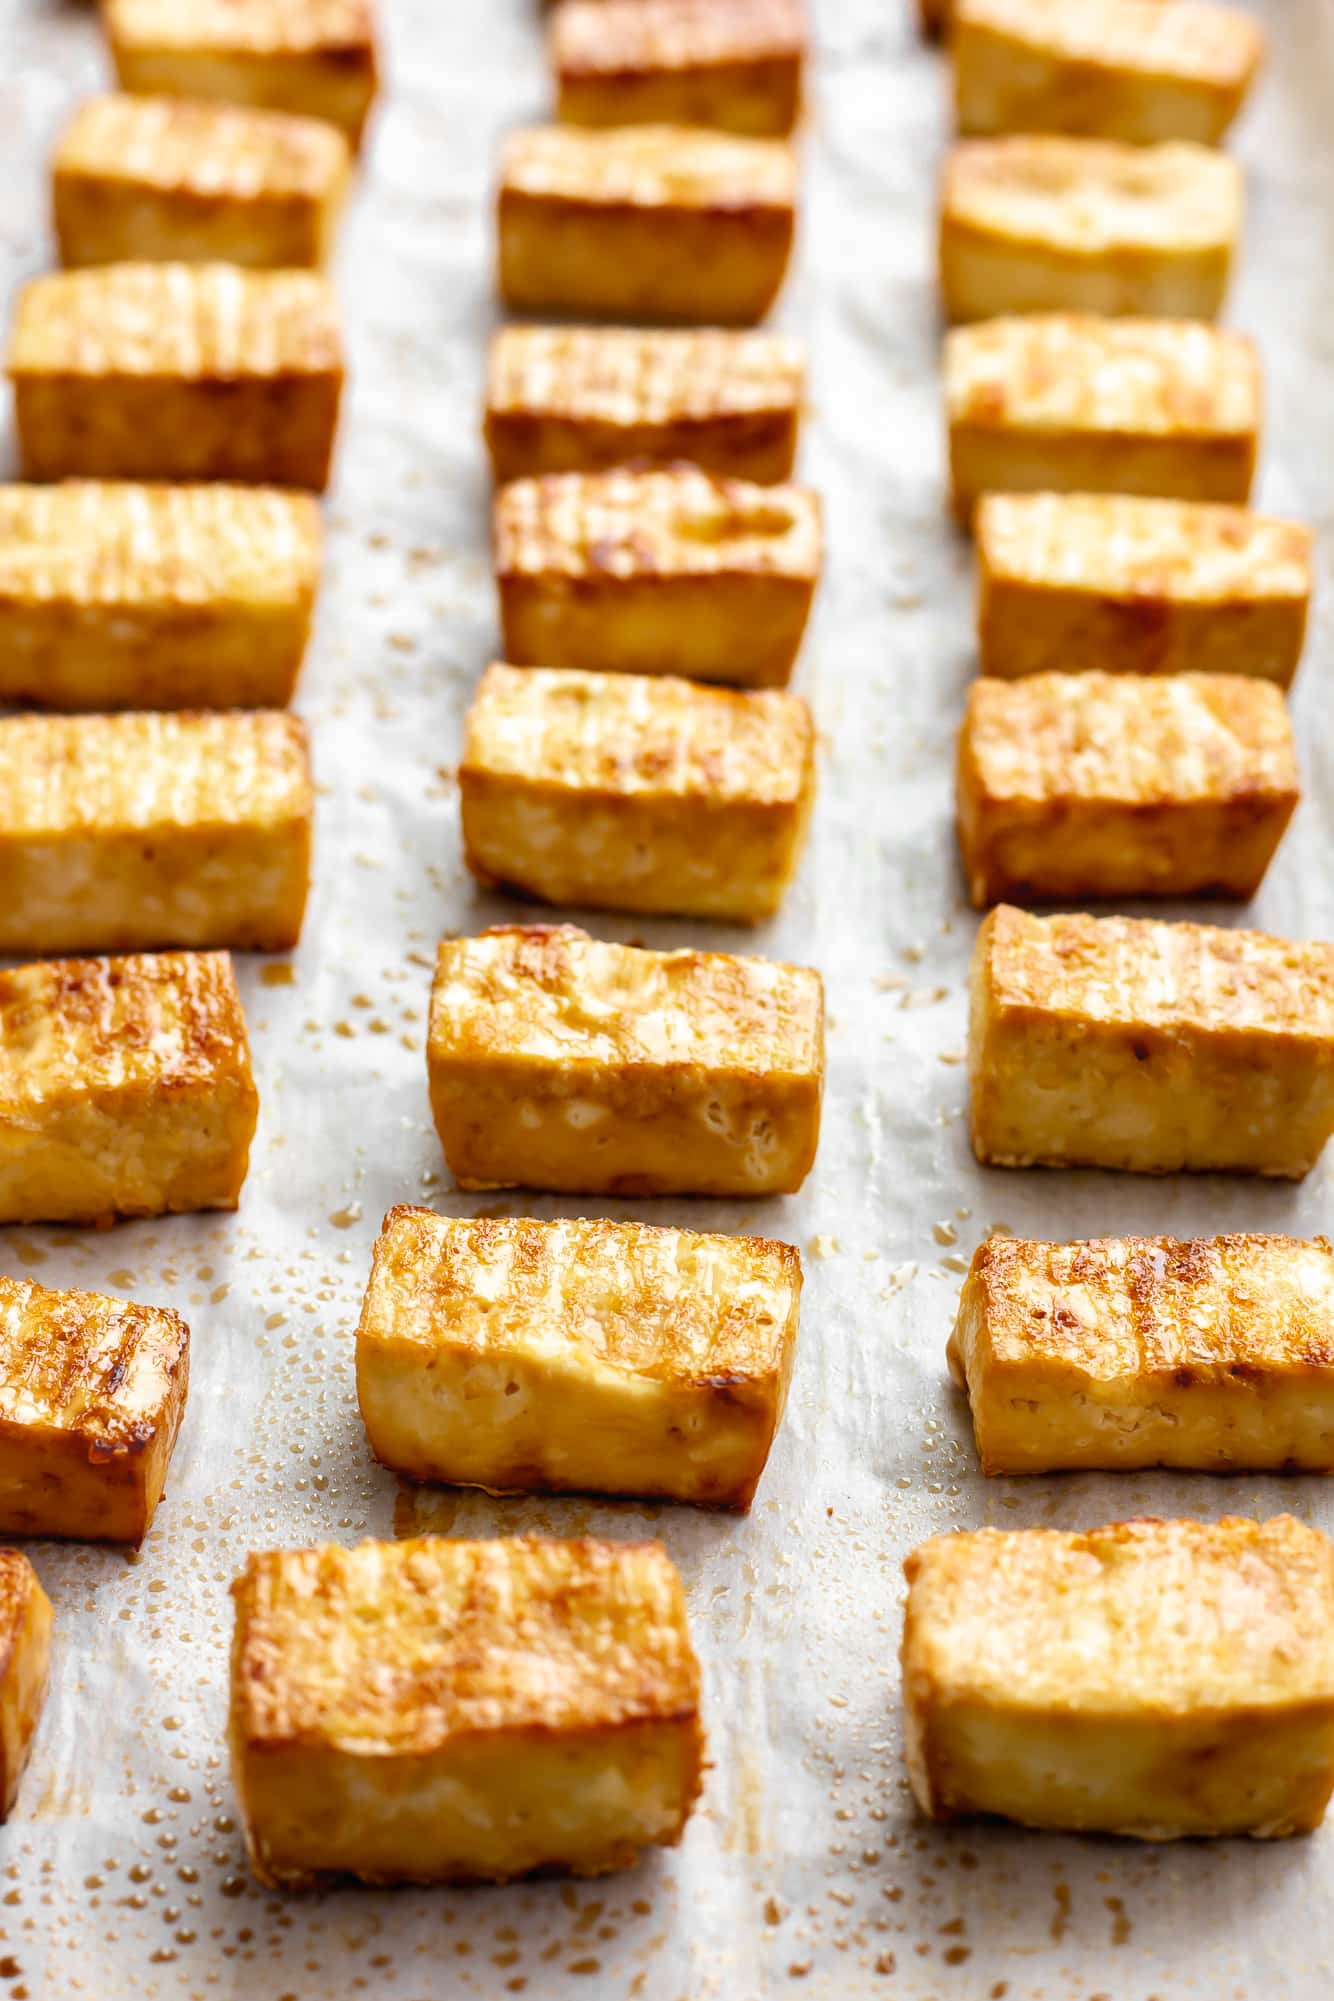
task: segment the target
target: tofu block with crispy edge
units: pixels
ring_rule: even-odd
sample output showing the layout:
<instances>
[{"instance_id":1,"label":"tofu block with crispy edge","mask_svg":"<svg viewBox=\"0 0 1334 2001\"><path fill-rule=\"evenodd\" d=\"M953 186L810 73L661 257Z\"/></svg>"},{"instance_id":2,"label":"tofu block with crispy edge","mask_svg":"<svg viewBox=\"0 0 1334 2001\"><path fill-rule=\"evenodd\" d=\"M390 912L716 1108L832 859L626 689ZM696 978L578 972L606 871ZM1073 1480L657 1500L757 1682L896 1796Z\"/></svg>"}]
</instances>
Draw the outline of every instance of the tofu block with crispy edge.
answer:
<instances>
[{"instance_id":1,"label":"tofu block with crispy edge","mask_svg":"<svg viewBox=\"0 0 1334 2001\"><path fill-rule=\"evenodd\" d=\"M1176 673L1186 670L1255 675L1289 686L1301 657L1312 586L1312 534L1304 524L1256 515L1242 508L1126 494L987 494L977 509L978 635L982 673L1009 678L1046 671Z\"/></svg>"},{"instance_id":2,"label":"tofu block with crispy edge","mask_svg":"<svg viewBox=\"0 0 1334 2001\"><path fill-rule=\"evenodd\" d=\"M601 131L554 125L513 133L502 154L498 208L498 269L501 298L513 312L555 312L619 319L746 326L762 320L776 297L786 272L794 234L797 178L795 153L785 141L755 139L673 125L634 125Z\"/></svg>"},{"instance_id":3,"label":"tofu block with crispy edge","mask_svg":"<svg viewBox=\"0 0 1334 2001\"><path fill-rule=\"evenodd\" d=\"M267 1885L303 1887L333 1874L372 1882L503 1880L551 1868L592 1876L632 1865L643 1847L677 1843L701 1786L700 1679L679 1575L659 1543L429 1538L254 1554L237 1583L229 1732L234 1776L253 1867Z\"/></svg>"},{"instance_id":4,"label":"tofu block with crispy edge","mask_svg":"<svg viewBox=\"0 0 1334 2001\"><path fill-rule=\"evenodd\" d=\"M779 137L791 133L800 112L806 29L802 0L566 0L553 13L549 42L551 65L558 84L558 115L562 122L601 127L645 123L717 128L748 136Z\"/></svg>"},{"instance_id":5,"label":"tofu block with crispy edge","mask_svg":"<svg viewBox=\"0 0 1334 2001\"><path fill-rule=\"evenodd\" d=\"M1245 11L1199 0L1009 0L952 0L951 44L957 124L963 133L1068 132L1141 144L1178 138L1217 146L1240 109L1265 52L1262 29Z\"/></svg>"},{"instance_id":6,"label":"tofu block with crispy edge","mask_svg":"<svg viewBox=\"0 0 1334 2001\"><path fill-rule=\"evenodd\" d=\"M167 1469L186 1405L190 1330L175 1312L77 1291L52 1291L32 1282L0 1276L0 1534L140 1544L149 1529L164 1487Z\"/></svg>"},{"instance_id":7,"label":"tofu block with crispy edge","mask_svg":"<svg viewBox=\"0 0 1334 2001\"><path fill-rule=\"evenodd\" d=\"M578 667L596 671L675 674L741 686L783 686L790 679L824 558L819 498L810 489L726 479L680 464L671 468L559 474L512 482L500 490L494 509L494 551L505 657L516 664Z\"/></svg>"},{"instance_id":8,"label":"tofu block with crispy edge","mask_svg":"<svg viewBox=\"0 0 1334 2001\"><path fill-rule=\"evenodd\" d=\"M119 263L30 280L20 293L8 355L22 468L27 478L232 479L322 490L327 483L344 378L337 305L327 279L308 270L248 271L229 264Z\"/></svg>"},{"instance_id":9,"label":"tofu block with crispy edge","mask_svg":"<svg viewBox=\"0 0 1334 2001\"><path fill-rule=\"evenodd\" d=\"M1094 1166L1137 1172L1224 1171L1296 1179L1310 1171L1334 1128L1334 944L1291 943L1255 932L1115 917L1060 915L1042 919L1003 904L984 919L973 958L969 1043L972 1137L978 1160L994 1166Z\"/></svg>"},{"instance_id":10,"label":"tofu block with crispy edge","mask_svg":"<svg viewBox=\"0 0 1334 2001\"><path fill-rule=\"evenodd\" d=\"M972 900L979 908L998 901L1212 895L1248 898L1256 892L1297 803L1300 787L1291 727L1282 693L1272 682L1234 675L1133 676L1093 671L974 681L958 743L956 790L958 838Z\"/></svg>"},{"instance_id":11,"label":"tofu block with crispy edge","mask_svg":"<svg viewBox=\"0 0 1334 2001\"><path fill-rule=\"evenodd\" d=\"M945 313L951 322L982 320L1003 314L1059 311L1213 319L1222 309L1242 220L1242 176L1236 163L1217 150L1184 142L1138 147L1107 141L1040 135L959 141L947 159L941 190L939 237L940 273Z\"/></svg>"},{"instance_id":12,"label":"tofu block with crispy edge","mask_svg":"<svg viewBox=\"0 0 1334 2001\"><path fill-rule=\"evenodd\" d=\"M465 860L477 879L553 903L756 923L775 914L795 871L805 839L814 792L814 724L804 701L777 691L734 693L673 679L495 666L486 671L468 716L459 779Z\"/></svg>"},{"instance_id":13,"label":"tofu block with crispy edge","mask_svg":"<svg viewBox=\"0 0 1334 2001\"><path fill-rule=\"evenodd\" d=\"M321 267L328 259L349 174L350 154L344 135L325 121L174 98L123 95L89 99L74 114L59 140L52 166L55 228L62 264L80 266L130 261L221 261L251 267Z\"/></svg>"},{"instance_id":14,"label":"tofu block with crispy edge","mask_svg":"<svg viewBox=\"0 0 1334 2001\"><path fill-rule=\"evenodd\" d=\"M304 725L289 713L260 712L54 716L20 715L0 719L0 952L14 954L221 946L260 950L286 950L299 939L309 881L313 799Z\"/></svg>"},{"instance_id":15,"label":"tofu block with crispy edge","mask_svg":"<svg viewBox=\"0 0 1334 2001\"><path fill-rule=\"evenodd\" d=\"M1130 1520L1080 1533L1043 1529L953 1533L933 1538L910 1554L902 1654L907 1765L917 1803L934 1820L993 1813L1028 1826L1166 1839L1213 1835L1272 1838L1306 1832L1320 1824L1334 1781L1334 1549L1324 1536L1288 1515L1261 1522L1228 1516L1217 1522Z\"/></svg>"},{"instance_id":16,"label":"tofu block with crispy edge","mask_svg":"<svg viewBox=\"0 0 1334 2001\"><path fill-rule=\"evenodd\" d=\"M72 710L282 707L290 700L309 634L321 563L322 535L318 506L311 496L279 490L216 484L170 485L74 481L48 486L0 486L0 702Z\"/></svg>"},{"instance_id":17,"label":"tofu block with crispy edge","mask_svg":"<svg viewBox=\"0 0 1334 2001\"><path fill-rule=\"evenodd\" d=\"M401 1206L385 1216L355 1342L358 1396L370 1443L379 1461L408 1477L507 1492L573 1491L656 1496L708 1506L749 1508L783 1414L794 1356L802 1276L799 1254L785 1243L605 1221L456 1220Z\"/></svg>"},{"instance_id":18,"label":"tofu block with crispy edge","mask_svg":"<svg viewBox=\"0 0 1334 2001\"><path fill-rule=\"evenodd\" d=\"M49 1679L53 1615L51 1604L26 1556L13 1549L0 1551L0 1820L11 1813L46 1698Z\"/></svg>"},{"instance_id":19,"label":"tofu block with crispy edge","mask_svg":"<svg viewBox=\"0 0 1334 2001\"><path fill-rule=\"evenodd\" d=\"M504 482L528 475L606 469L632 460L667 464L687 459L708 472L770 484L787 480L793 468L804 393L804 352L799 342L775 334L718 330L648 331L570 327L509 327L495 334L490 350L485 428L495 479Z\"/></svg>"},{"instance_id":20,"label":"tofu block with crispy edge","mask_svg":"<svg viewBox=\"0 0 1334 2001\"><path fill-rule=\"evenodd\" d=\"M769 960L690 951L659 952L597 941L572 926L514 926L440 944L432 996L427 1057L433 1114L450 1170L462 1188L510 1186L627 1196L685 1193L755 1196L795 1192L812 1166L818 1138L823 1077L823 993L817 972Z\"/></svg>"},{"instance_id":21,"label":"tofu block with crispy edge","mask_svg":"<svg viewBox=\"0 0 1334 2001\"><path fill-rule=\"evenodd\" d=\"M237 1207L258 1111L242 1008L227 954L163 954L153 956L31 964L0 972L0 1223L102 1223L123 1217Z\"/></svg>"},{"instance_id":22,"label":"tofu block with crispy edge","mask_svg":"<svg viewBox=\"0 0 1334 2001\"><path fill-rule=\"evenodd\" d=\"M104 20L118 82L128 92L231 102L319 118L341 129L353 147L358 145L376 92L377 68L372 0L103 0Z\"/></svg>"},{"instance_id":23,"label":"tofu block with crispy edge","mask_svg":"<svg viewBox=\"0 0 1334 2001\"><path fill-rule=\"evenodd\" d=\"M1129 1470L1163 1466L1213 1472L1334 1471L1334 1253L1328 1241L1257 1235L1230 1235L1189 1241L1153 1236L1053 1244L993 1235L974 1254L947 1351L951 1375L969 1397L979 1457L988 1476L1081 1469Z\"/></svg>"},{"instance_id":24,"label":"tofu block with crispy edge","mask_svg":"<svg viewBox=\"0 0 1334 2001\"><path fill-rule=\"evenodd\" d=\"M966 526L983 494L1041 490L1149 494L1190 500L1245 503L1252 485L1261 419L1261 377L1256 349L1247 337L1198 322L1063 315L1004 317L952 330L946 337L944 359L952 506Z\"/></svg>"}]
</instances>

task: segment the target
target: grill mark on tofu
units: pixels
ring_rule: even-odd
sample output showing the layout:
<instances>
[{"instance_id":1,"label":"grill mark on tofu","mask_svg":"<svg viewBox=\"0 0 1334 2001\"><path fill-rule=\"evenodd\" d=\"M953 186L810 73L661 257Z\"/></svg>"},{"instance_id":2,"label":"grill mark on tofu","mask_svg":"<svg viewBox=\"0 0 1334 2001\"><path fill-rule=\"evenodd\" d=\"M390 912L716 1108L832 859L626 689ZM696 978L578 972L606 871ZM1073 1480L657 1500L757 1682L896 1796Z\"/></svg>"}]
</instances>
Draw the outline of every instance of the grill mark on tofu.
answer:
<instances>
[{"instance_id":1,"label":"grill mark on tofu","mask_svg":"<svg viewBox=\"0 0 1334 2001\"><path fill-rule=\"evenodd\" d=\"M90 1464L140 1454L155 1440L174 1385L188 1365L189 1329L175 1312L85 1293L51 1291L32 1282L0 1277L0 1422L15 1426L54 1429L74 1434L87 1443Z\"/></svg>"},{"instance_id":2,"label":"grill mark on tofu","mask_svg":"<svg viewBox=\"0 0 1334 2001\"><path fill-rule=\"evenodd\" d=\"M1118 0L1114 7L1101 0L955 0L954 21L970 29L984 29L1046 54L1102 69L1115 69L1154 78L1176 76L1210 83L1244 86L1256 68L1264 44L1260 29L1239 9L1181 0L1180 5L1164 6L1160 0Z\"/></svg>"},{"instance_id":3,"label":"grill mark on tofu","mask_svg":"<svg viewBox=\"0 0 1334 2001\"><path fill-rule=\"evenodd\" d=\"M642 125L597 130L554 124L513 133L502 152L500 171L502 199L508 194L597 209L667 210L720 215L768 211L790 213L795 203L797 183L796 155L787 143L668 125Z\"/></svg>"},{"instance_id":4,"label":"grill mark on tofu","mask_svg":"<svg viewBox=\"0 0 1334 2001\"><path fill-rule=\"evenodd\" d=\"M743 331L638 331L625 329L512 327L501 330L492 340L488 374L488 408L493 415L553 416L629 427L790 412L801 399L804 381L803 349L789 337Z\"/></svg>"},{"instance_id":5,"label":"grill mark on tofu","mask_svg":"<svg viewBox=\"0 0 1334 2001\"><path fill-rule=\"evenodd\" d=\"M347 171L349 152L343 133L322 119L166 97L110 95L85 101L62 133L52 166L56 176L142 184L156 190L181 192L211 201L244 201L326 197Z\"/></svg>"},{"instance_id":6,"label":"grill mark on tofu","mask_svg":"<svg viewBox=\"0 0 1334 2001\"><path fill-rule=\"evenodd\" d=\"M633 78L658 71L687 71L773 59L800 57L806 40L802 8L793 0L703 0L586 0L567 0L553 16L550 43L553 66L562 78L608 80Z\"/></svg>"},{"instance_id":7,"label":"grill mark on tofu","mask_svg":"<svg viewBox=\"0 0 1334 2001\"><path fill-rule=\"evenodd\" d=\"M361 58L372 40L373 18L371 0L107 0L108 32L114 41L168 49L248 52L257 55L303 52L326 54L332 59Z\"/></svg>"}]
</instances>

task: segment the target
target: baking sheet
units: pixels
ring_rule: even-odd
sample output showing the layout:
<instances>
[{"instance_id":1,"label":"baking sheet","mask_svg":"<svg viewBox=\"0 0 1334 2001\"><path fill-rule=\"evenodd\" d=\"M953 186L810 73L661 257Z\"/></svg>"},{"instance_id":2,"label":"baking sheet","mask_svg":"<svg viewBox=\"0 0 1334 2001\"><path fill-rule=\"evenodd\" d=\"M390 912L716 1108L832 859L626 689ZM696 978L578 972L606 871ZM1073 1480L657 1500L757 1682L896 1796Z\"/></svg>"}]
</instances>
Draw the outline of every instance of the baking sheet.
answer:
<instances>
[{"instance_id":1,"label":"baking sheet","mask_svg":"<svg viewBox=\"0 0 1334 2001\"><path fill-rule=\"evenodd\" d=\"M351 1333L380 1215L403 1199L476 1214L479 1201L452 1195L428 1116L421 1041L434 940L514 913L473 890L461 866L452 770L469 693L495 641L477 410L490 307L488 188L498 134L547 103L532 0L383 0L390 84L340 258L353 365L316 644L301 689L320 781L316 887L303 946L288 965L240 962L264 1112L240 1215L121 1226L108 1234L0 1231L0 1269L177 1306L193 1327L192 1391L167 1496L142 1554L32 1546L58 1615L53 1687L16 1817L0 1836L0 1997L504 1997L746 2001L771 1994L1058 2001L1281 2001L1330 1993L1334 1827L1304 1843L1144 1846L920 1824L901 1773L896 1656L902 1555L926 1533L984 1523L1082 1525L1137 1512L1296 1512L1334 1530L1334 1494L1318 1482L1169 1476L982 1482L942 1357L962 1267L991 1224L1048 1237L1151 1230L1329 1230L1330 1167L1296 1187L980 1171L964 1130L964 978L975 921L963 903L951 832L950 750L970 666L970 556L945 524L929 201L945 127L941 63L918 45L903 0L817 0L820 47L800 261L778 319L810 340L813 400L802 469L826 499L832 558L798 678L824 734L822 792L810 854L783 917L762 934L594 917L601 936L758 949L820 966L830 997L829 1088L819 1165L800 1198L763 1204L607 1203L602 1212L789 1237L807 1256L802 1339L788 1418L749 1520L576 1501L500 1501L404 1488L370 1461L354 1405ZM230 1580L250 1548L423 1531L479 1534L529 1530L661 1536L685 1573L704 1674L713 1770L683 1848L616 1879L489 1890L271 1896L248 1877L223 1750ZM1233 320L1262 336L1271 405L1261 502L1317 520L1327 608L1334 498L1334 28L1327 0L1272 0L1270 71L1239 135L1252 208ZM48 262L43 159L66 110L108 77L90 8L64 0L0 0L0 305ZM1334 775L1327 729L1329 618L1320 611L1296 693L1307 796L1253 915L1267 929L1334 936ZM579 1214L580 1203L516 1196L487 1213Z\"/></svg>"}]
</instances>

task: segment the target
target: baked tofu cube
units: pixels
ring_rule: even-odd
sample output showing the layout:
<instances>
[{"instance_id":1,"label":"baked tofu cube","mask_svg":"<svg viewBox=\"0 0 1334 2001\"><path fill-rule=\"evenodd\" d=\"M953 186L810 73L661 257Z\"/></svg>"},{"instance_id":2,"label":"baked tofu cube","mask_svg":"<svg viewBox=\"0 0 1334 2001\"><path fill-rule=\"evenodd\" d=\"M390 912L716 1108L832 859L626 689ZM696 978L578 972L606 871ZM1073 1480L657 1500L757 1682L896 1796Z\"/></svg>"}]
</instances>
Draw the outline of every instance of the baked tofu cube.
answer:
<instances>
[{"instance_id":1,"label":"baked tofu cube","mask_svg":"<svg viewBox=\"0 0 1334 2001\"><path fill-rule=\"evenodd\" d=\"M978 635L982 673L1010 677L1057 670L1176 674L1188 670L1261 676L1288 687L1302 655L1312 584L1312 535L1304 524L1255 515L1241 508L1131 495L988 494L977 507Z\"/></svg>"},{"instance_id":2,"label":"baked tofu cube","mask_svg":"<svg viewBox=\"0 0 1334 2001\"><path fill-rule=\"evenodd\" d=\"M940 275L945 314L950 321L977 321L1004 314L1060 311L1212 319L1221 311L1242 219L1242 176L1236 162L1214 149L1181 142L1140 148L1109 141L1026 135L961 141L948 156L942 183L939 237Z\"/></svg>"},{"instance_id":3,"label":"baked tofu cube","mask_svg":"<svg viewBox=\"0 0 1334 2001\"><path fill-rule=\"evenodd\" d=\"M502 1880L553 1867L588 1876L630 1866L644 1847L677 1843L701 1786L700 1676L690 1641L681 1579L659 1543L559 1542L517 1537L493 1542L432 1538L254 1554L237 1583L230 1722L233 1772L255 1874L268 1885L301 1887L334 1874L372 1882Z\"/></svg>"},{"instance_id":4,"label":"baked tofu cube","mask_svg":"<svg viewBox=\"0 0 1334 2001\"><path fill-rule=\"evenodd\" d=\"M335 298L325 277L306 271L251 272L226 264L126 263L39 277L21 289L9 352L21 462L27 478L232 479L322 490L327 482L344 375Z\"/></svg>"},{"instance_id":5,"label":"baked tofu cube","mask_svg":"<svg viewBox=\"0 0 1334 2001\"><path fill-rule=\"evenodd\" d=\"M165 954L155 956L33 964L0 972L0 1223L106 1223L116 1218L237 1207L258 1111L243 1016L230 959L224 954Z\"/></svg>"},{"instance_id":6,"label":"baked tofu cube","mask_svg":"<svg viewBox=\"0 0 1334 2001\"><path fill-rule=\"evenodd\" d=\"M261 711L227 714L21 715L0 719L0 952L14 954L222 946L259 950L286 950L299 939L309 880L313 801L304 725L288 714Z\"/></svg>"},{"instance_id":7,"label":"baked tofu cube","mask_svg":"<svg viewBox=\"0 0 1334 2001\"><path fill-rule=\"evenodd\" d=\"M358 145L376 91L377 71L371 0L103 0L104 21L120 87L134 93L231 102L320 118L341 129L353 147Z\"/></svg>"},{"instance_id":8,"label":"baked tofu cube","mask_svg":"<svg viewBox=\"0 0 1334 2001\"><path fill-rule=\"evenodd\" d=\"M814 725L804 701L772 690L743 694L699 687L689 681L492 665L484 676L468 717L459 780L465 860L478 880L552 903L757 923L775 914L794 873L805 838L814 791Z\"/></svg>"},{"instance_id":9,"label":"baked tofu cube","mask_svg":"<svg viewBox=\"0 0 1334 2001\"><path fill-rule=\"evenodd\" d=\"M683 465L672 469L553 475L513 482L500 491L494 511L494 553L506 658L521 665L567 666L614 672L683 674L693 679L762 687L786 685L800 646L823 560L819 498L808 489L722 479Z\"/></svg>"},{"instance_id":10,"label":"baked tofu cube","mask_svg":"<svg viewBox=\"0 0 1334 2001\"><path fill-rule=\"evenodd\" d=\"M973 683L959 740L956 781L958 835L972 901L980 908L997 901L1211 895L1248 898L1255 894L1299 798L1299 781L1291 728L1282 693L1271 682L1232 675L1128 676L1095 672L1033 675L1016 681L984 678Z\"/></svg>"},{"instance_id":11,"label":"baked tofu cube","mask_svg":"<svg viewBox=\"0 0 1334 2001\"><path fill-rule=\"evenodd\" d=\"M1001 318L952 330L946 337L944 363L953 508L965 526L985 492L1073 491L1154 494L1190 500L1245 503L1255 469L1261 416L1261 369L1249 338L1197 322L1038 315Z\"/></svg>"},{"instance_id":12,"label":"baked tofu cube","mask_svg":"<svg viewBox=\"0 0 1334 2001\"><path fill-rule=\"evenodd\" d=\"M1044 919L1001 905L982 924L973 961L969 1052L973 1146L980 1162L997 1166L1091 1166L1149 1173L1215 1170L1297 1179L1311 1170L1334 1126L1334 945L1290 943L1254 932L1122 918L1059 915Z\"/></svg>"},{"instance_id":13,"label":"baked tofu cube","mask_svg":"<svg viewBox=\"0 0 1334 2001\"><path fill-rule=\"evenodd\" d=\"M1061 1244L993 1236L974 1253L948 1350L951 1375L969 1395L979 1457L989 1476L1085 1469L1128 1470L1164 1466L1213 1472L1334 1471L1334 1252L1324 1238L1308 1242L1280 1236L1234 1235L1190 1241L1139 1237Z\"/></svg>"},{"instance_id":14,"label":"baked tofu cube","mask_svg":"<svg viewBox=\"0 0 1334 2001\"><path fill-rule=\"evenodd\" d=\"M308 495L240 486L70 482L48 486L0 486L0 703L67 710L281 707L290 701L309 633L321 562L322 534L317 503Z\"/></svg>"},{"instance_id":15,"label":"baked tofu cube","mask_svg":"<svg viewBox=\"0 0 1334 2001\"><path fill-rule=\"evenodd\" d=\"M965 133L1068 132L1141 144L1176 139L1217 146L1240 109L1264 53L1261 27L1245 11L1192 0L1002 0L953 0L951 39L957 124Z\"/></svg>"},{"instance_id":16,"label":"baked tofu cube","mask_svg":"<svg viewBox=\"0 0 1334 2001\"><path fill-rule=\"evenodd\" d=\"M800 111L806 33L802 0L566 0L554 12L550 36L551 65L558 83L558 116L563 122L600 127L646 123L718 128L747 136L778 137L791 133Z\"/></svg>"},{"instance_id":17,"label":"baked tofu cube","mask_svg":"<svg viewBox=\"0 0 1334 2001\"><path fill-rule=\"evenodd\" d=\"M908 1771L919 1806L934 1820L993 1813L1028 1826L1165 1839L1207 1835L1271 1838L1309 1831L1320 1823L1334 1782L1334 1546L1290 1515L1263 1522L1227 1517L1217 1522L1134 1520L1079 1533L1042 1529L956 1533L933 1538L910 1554L902 1659Z\"/></svg>"},{"instance_id":18,"label":"baked tofu cube","mask_svg":"<svg viewBox=\"0 0 1334 2001\"><path fill-rule=\"evenodd\" d=\"M770 484L787 480L793 468L804 389L804 351L798 342L780 335L713 330L648 332L623 329L511 327L493 338L489 363L485 431L495 477L502 482L529 475L604 469L632 460L667 464L687 459L708 472Z\"/></svg>"},{"instance_id":19,"label":"baked tofu cube","mask_svg":"<svg viewBox=\"0 0 1334 2001\"><path fill-rule=\"evenodd\" d=\"M176 99L127 96L98 97L81 105L61 136L52 164L54 221L61 260L68 267L130 261L223 261L251 267L321 267L331 253L337 216L345 193L350 159L347 141L334 127L320 120Z\"/></svg>"},{"instance_id":20,"label":"baked tofu cube","mask_svg":"<svg viewBox=\"0 0 1334 2001\"><path fill-rule=\"evenodd\" d=\"M744 138L675 125L637 125L601 131L554 125L512 134L502 156L498 210L498 269L501 298L511 311L568 313L596 318L748 326L764 318L782 285L793 243L797 179L795 155L787 142Z\"/></svg>"},{"instance_id":21,"label":"baked tofu cube","mask_svg":"<svg viewBox=\"0 0 1334 2001\"><path fill-rule=\"evenodd\" d=\"M147 1532L161 1496L188 1392L189 1329L175 1312L75 1291L52 1291L30 1281L0 1277L0 1534L140 1544Z\"/></svg>"},{"instance_id":22,"label":"baked tofu cube","mask_svg":"<svg viewBox=\"0 0 1334 2001\"><path fill-rule=\"evenodd\" d=\"M796 1192L813 1163L818 1137L823 1076L823 994L817 972L772 961L690 951L658 952L596 941L572 926L498 927L477 937L445 940L439 948L431 1005L427 1058L433 1113L450 1170L462 1188L514 1186L624 1196L682 1193L755 1196Z\"/></svg>"},{"instance_id":23,"label":"baked tofu cube","mask_svg":"<svg viewBox=\"0 0 1334 2001\"><path fill-rule=\"evenodd\" d=\"M747 1509L783 1415L794 1355L802 1277L797 1250L777 1242L604 1221L456 1220L401 1206L384 1218L357 1334L356 1359L359 1406L378 1460L408 1477L508 1492L574 1491L661 1496L681 1502Z\"/></svg>"},{"instance_id":24,"label":"baked tofu cube","mask_svg":"<svg viewBox=\"0 0 1334 2001\"><path fill-rule=\"evenodd\" d=\"M52 1623L52 1607L27 1557L15 1550L0 1550L0 1819L9 1817L46 1698L49 1679Z\"/></svg>"}]
</instances>

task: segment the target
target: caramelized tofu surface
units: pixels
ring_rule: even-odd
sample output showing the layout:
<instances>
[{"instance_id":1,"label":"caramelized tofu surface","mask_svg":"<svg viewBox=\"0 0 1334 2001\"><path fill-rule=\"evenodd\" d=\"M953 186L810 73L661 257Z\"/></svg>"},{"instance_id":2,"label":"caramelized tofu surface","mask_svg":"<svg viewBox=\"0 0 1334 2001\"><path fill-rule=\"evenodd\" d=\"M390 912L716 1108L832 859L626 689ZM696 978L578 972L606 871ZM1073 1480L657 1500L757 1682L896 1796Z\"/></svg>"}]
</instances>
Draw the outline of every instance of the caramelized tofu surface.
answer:
<instances>
[{"instance_id":1,"label":"caramelized tofu surface","mask_svg":"<svg viewBox=\"0 0 1334 2001\"><path fill-rule=\"evenodd\" d=\"M690 1642L681 1580L659 1543L552 1542L517 1537L487 1543L437 1537L254 1555L237 1583L230 1726L233 1770L255 1871L266 1884L300 1886L329 1875L352 1874L372 1882L501 1880L552 1867L592 1875L630 1865L644 1846L678 1842L700 1787L703 1741L699 1718L699 1669Z\"/></svg>"},{"instance_id":2,"label":"caramelized tofu surface","mask_svg":"<svg viewBox=\"0 0 1334 2001\"><path fill-rule=\"evenodd\" d=\"M553 13L549 44L551 64L558 86L558 115L563 122L594 126L618 126L641 123L712 127L750 136L784 136L792 130L799 115L806 34L802 0L565 0Z\"/></svg>"},{"instance_id":3,"label":"caramelized tofu surface","mask_svg":"<svg viewBox=\"0 0 1334 2001\"><path fill-rule=\"evenodd\" d=\"M7 1818L14 1805L23 1772L28 1760L48 1690L53 1616L52 1607L27 1557L15 1550L0 1550L0 1819Z\"/></svg>"}]
</instances>

